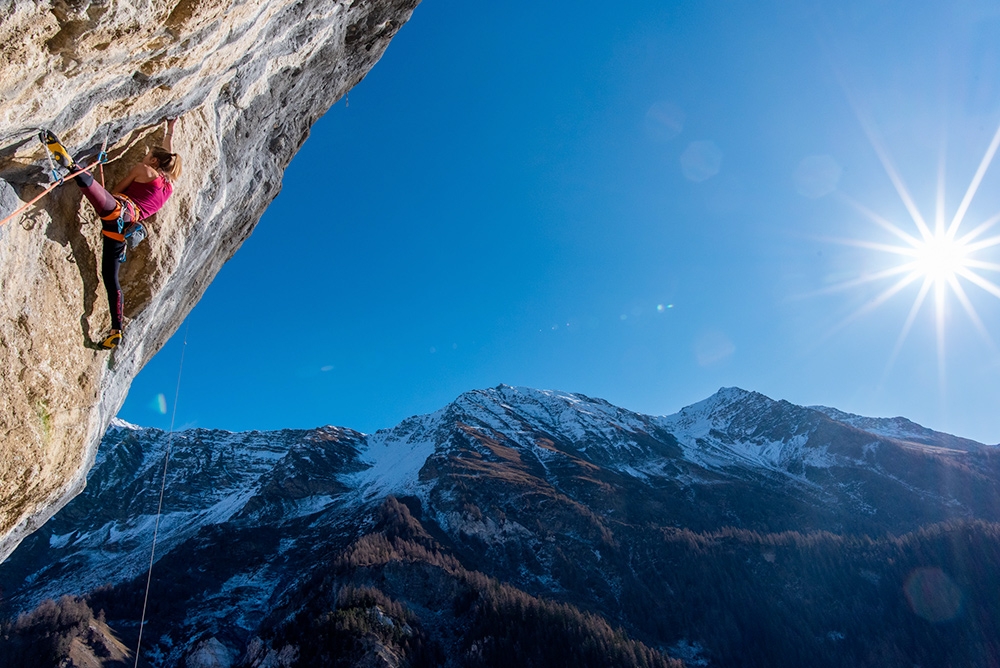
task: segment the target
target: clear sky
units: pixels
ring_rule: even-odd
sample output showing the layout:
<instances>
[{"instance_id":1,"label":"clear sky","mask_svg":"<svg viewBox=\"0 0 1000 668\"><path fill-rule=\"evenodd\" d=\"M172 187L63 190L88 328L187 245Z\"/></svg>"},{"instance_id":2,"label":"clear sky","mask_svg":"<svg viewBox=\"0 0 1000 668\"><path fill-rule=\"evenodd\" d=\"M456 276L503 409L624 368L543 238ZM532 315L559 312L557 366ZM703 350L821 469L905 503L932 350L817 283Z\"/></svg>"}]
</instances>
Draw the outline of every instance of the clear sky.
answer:
<instances>
[{"instance_id":1,"label":"clear sky","mask_svg":"<svg viewBox=\"0 0 1000 668\"><path fill-rule=\"evenodd\" d=\"M545 2L529 5L461 0L425 0L366 79L321 119L285 175L284 189L238 254L226 265L173 339L136 379L120 417L142 425L169 427L183 340L187 342L175 424L240 430L339 425L369 432L439 408L466 390L508 384L580 392L644 413L668 414L733 384L802 405L823 404L870 416L906 416L924 425L990 443L1000 443L1000 297L971 281L1000 282L999 225L977 229L1000 210L1000 163L986 169L968 206L960 206L1000 125L1000 7L994 2L915 3L908 0L839 0L827 2ZM921 240L948 229L959 208L965 211L952 238L975 232L962 255L938 263L915 256L937 247ZM932 281L920 300L926 275L941 276L941 300ZM956 267L974 278L958 277L959 293L946 280Z\"/></svg>"}]
</instances>

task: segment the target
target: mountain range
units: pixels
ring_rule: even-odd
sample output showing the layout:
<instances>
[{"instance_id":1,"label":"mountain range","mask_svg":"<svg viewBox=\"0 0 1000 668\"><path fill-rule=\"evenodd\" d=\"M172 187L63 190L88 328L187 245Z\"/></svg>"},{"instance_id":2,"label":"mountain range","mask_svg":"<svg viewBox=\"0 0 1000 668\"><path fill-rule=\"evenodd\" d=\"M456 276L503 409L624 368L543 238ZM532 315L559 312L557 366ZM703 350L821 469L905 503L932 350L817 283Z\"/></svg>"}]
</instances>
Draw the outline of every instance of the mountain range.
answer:
<instances>
[{"instance_id":1,"label":"mountain range","mask_svg":"<svg viewBox=\"0 0 1000 668\"><path fill-rule=\"evenodd\" d=\"M824 407L803 407L732 387L670 416L648 417L585 395L502 386L463 394L443 409L367 435L341 427L242 433L196 429L171 434L115 421L105 436L84 491L0 564L0 613L9 619L0 646L0 665L15 665L28 653L49 652L55 666L73 646L97 665L127 665L112 645L136 646L154 530L158 531L140 666L631 666L994 666L1000 659L1000 448L929 430L903 418L867 418ZM54 628L72 607L77 633L53 650ZM164 506L156 526L165 463Z\"/></svg>"}]
</instances>

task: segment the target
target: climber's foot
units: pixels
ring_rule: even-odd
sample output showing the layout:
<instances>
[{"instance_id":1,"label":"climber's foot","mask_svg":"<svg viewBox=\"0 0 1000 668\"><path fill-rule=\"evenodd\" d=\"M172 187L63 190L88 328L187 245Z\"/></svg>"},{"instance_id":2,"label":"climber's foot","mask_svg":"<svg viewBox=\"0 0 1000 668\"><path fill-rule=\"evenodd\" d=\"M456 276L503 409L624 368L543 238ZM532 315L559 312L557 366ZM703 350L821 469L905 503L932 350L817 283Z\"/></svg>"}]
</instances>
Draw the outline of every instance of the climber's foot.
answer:
<instances>
[{"instance_id":1,"label":"climber's foot","mask_svg":"<svg viewBox=\"0 0 1000 668\"><path fill-rule=\"evenodd\" d=\"M122 330L112 329L109 335L101 344L102 347L106 349L114 349L122 342Z\"/></svg>"},{"instance_id":2,"label":"climber's foot","mask_svg":"<svg viewBox=\"0 0 1000 668\"><path fill-rule=\"evenodd\" d=\"M61 166L67 169L72 169L75 163L65 147L54 133L48 130L42 130L39 134L39 138L49 151L56 162Z\"/></svg>"}]
</instances>

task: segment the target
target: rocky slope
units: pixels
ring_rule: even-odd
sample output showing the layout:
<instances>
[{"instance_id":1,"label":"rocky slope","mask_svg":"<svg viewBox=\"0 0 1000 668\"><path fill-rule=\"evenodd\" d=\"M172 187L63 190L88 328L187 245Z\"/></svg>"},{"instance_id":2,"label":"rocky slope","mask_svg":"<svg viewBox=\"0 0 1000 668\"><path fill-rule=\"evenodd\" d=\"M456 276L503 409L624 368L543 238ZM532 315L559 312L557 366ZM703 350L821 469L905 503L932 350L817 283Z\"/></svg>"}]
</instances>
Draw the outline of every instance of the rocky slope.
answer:
<instances>
[{"instance_id":1,"label":"rocky slope","mask_svg":"<svg viewBox=\"0 0 1000 668\"><path fill-rule=\"evenodd\" d=\"M61 186L32 209L0 228L0 387L6 409L0 413L0 558L80 490L106 426L122 404L132 378L178 327L218 271L252 231L261 214L280 189L283 171L308 135L311 124L368 73L419 0L72 0L5 0L0 11L0 218L40 191L49 179L35 127L52 128L70 147L86 147L109 139L111 160L104 177L113 183L160 138L158 122L182 114L173 145L184 158L185 173L170 204L150 222L151 237L133 252L121 271L128 331L125 343L113 356L94 346L110 325L99 275L100 235L92 213L73 185Z\"/></svg>"},{"instance_id":2,"label":"rocky slope","mask_svg":"<svg viewBox=\"0 0 1000 668\"><path fill-rule=\"evenodd\" d=\"M377 665L490 665L489 650L522 619L550 619L552 628L624 629L596 659L659 650L696 665L899 665L901 646L928 665L977 665L986 641L1000 631L1000 613L979 581L1000 564L1000 454L997 448L941 434L901 420L862 418L826 408L806 408L731 387L670 417L644 416L583 395L504 387L466 393L441 410L367 436L344 428L238 434L194 429L173 436L116 422L108 433L85 492L25 542L0 568L4 613L29 610L43 599L85 593L127 642L136 635L165 450L172 449L153 585L156 612L147 624L150 666L175 666L206 643L223 646L235 665L335 665L305 660L318 636ZM517 635L527 661L545 653L524 628ZM930 592L931 603L909 595L912 579ZM361 614L365 632L347 622ZM928 630L929 618L950 624Z\"/></svg>"}]
</instances>

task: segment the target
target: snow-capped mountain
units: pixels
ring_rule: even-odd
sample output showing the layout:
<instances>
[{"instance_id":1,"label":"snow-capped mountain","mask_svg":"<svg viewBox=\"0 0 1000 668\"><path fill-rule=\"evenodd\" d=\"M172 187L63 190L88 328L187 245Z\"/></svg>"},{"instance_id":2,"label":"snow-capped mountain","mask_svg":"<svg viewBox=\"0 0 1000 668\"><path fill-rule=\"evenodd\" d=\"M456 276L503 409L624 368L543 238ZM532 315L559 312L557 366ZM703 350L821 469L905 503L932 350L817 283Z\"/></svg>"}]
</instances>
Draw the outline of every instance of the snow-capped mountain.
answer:
<instances>
[{"instance_id":1,"label":"snow-capped mountain","mask_svg":"<svg viewBox=\"0 0 1000 668\"><path fill-rule=\"evenodd\" d=\"M810 407L823 413L832 419L868 432L901 441L960 451L975 451L984 448L982 443L925 428L903 417L885 418L870 418L844 412L834 408L819 406Z\"/></svg>"},{"instance_id":2,"label":"snow-capped mountain","mask_svg":"<svg viewBox=\"0 0 1000 668\"><path fill-rule=\"evenodd\" d=\"M20 546L0 568L5 612L29 610L43 599L92 592L93 604L107 608L109 624L126 636L135 633L157 515L165 457L169 450L152 590L158 613L148 622L150 666L182 665L199 646L222 647L244 665L279 665L276 641L307 598L330 582L354 582L381 560L390 565L400 544L420 544L401 563L429 563L466 583L476 571L532 596L552 597L601 614L631 633L695 665L704 658L690 649L704 642L718 660L730 651L694 619L672 628L663 595L679 595L663 560L685 545L709 554L723 535L748 536L741 545L764 541L770 564L792 535L823 532L823 541L904 535L943 521L1000 522L1000 453L997 448L928 430L903 419L865 418L822 407L803 407L730 387L671 416L645 416L584 395L504 386L465 393L445 408L369 435L342 428L236 433L198 429L172 434L116 422L107 433L84 493ZM383 575L377 587L416 597L412 582L401 590ZM389 537L384 514L404 517L391 526L412 527ZM382 557L358 561L361 544ZM412 609L432 610L428 592ZM377 551L369 545L376 535L388 536ZM386 506L390 494L406 503Z\"/></svg>"}]
</instances>

